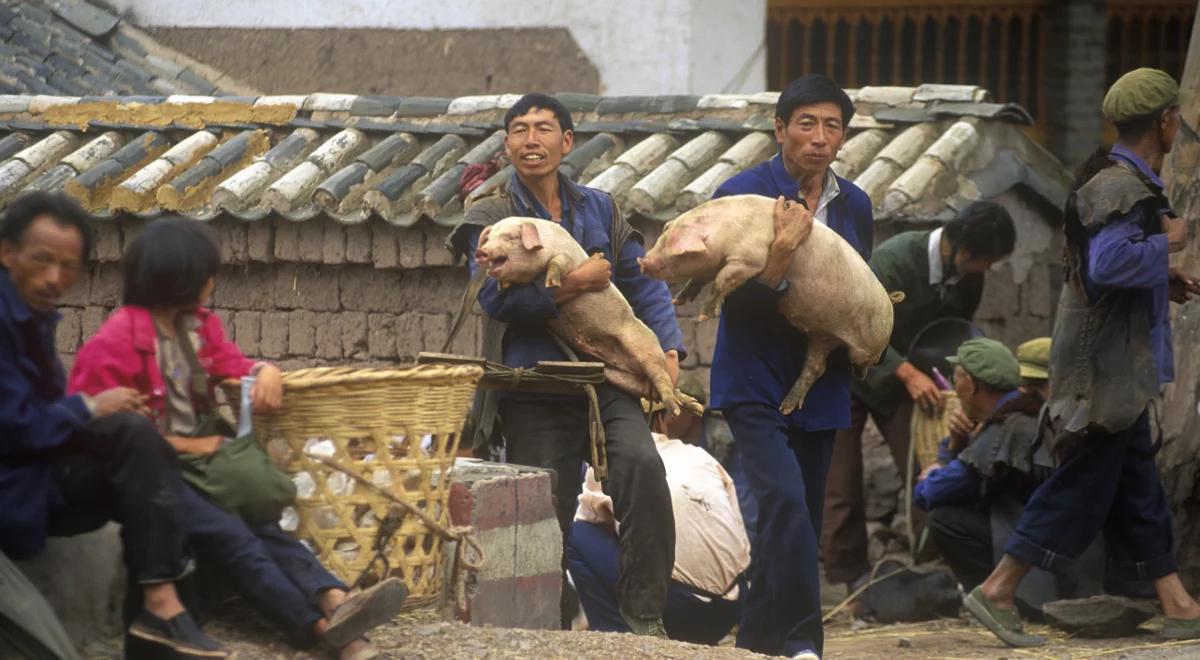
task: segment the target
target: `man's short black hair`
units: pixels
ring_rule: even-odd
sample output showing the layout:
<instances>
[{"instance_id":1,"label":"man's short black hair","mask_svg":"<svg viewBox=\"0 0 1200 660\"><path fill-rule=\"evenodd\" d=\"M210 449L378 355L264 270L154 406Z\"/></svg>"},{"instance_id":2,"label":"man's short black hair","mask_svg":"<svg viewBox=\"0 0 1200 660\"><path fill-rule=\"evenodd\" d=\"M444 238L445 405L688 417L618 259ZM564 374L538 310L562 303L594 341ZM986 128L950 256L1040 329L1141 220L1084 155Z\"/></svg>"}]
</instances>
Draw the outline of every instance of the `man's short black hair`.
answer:
<instances>
[{"instance_id":1,"label":"man's short black hair","mask_svg":"<svg viewBox=\"0 0 1200 660\"><path fill-rule=\"evenodd\" d=\"M1119 139L1129 142L1139 140L1154 128L1156 124L1165 114L1178 106L1170 106L1146 115L1135 117L1122 121L1114 123Z\"/></svg>"},{"instance_id":2,"label":"man's short black hair","mask_svg":"<svg viewBox=\"0 0 1200 660\"><path fill-rule=\"evenodd\" d=\"M555 116L564 132L574 130L573 121L570 113L560 101L552 96L541 93L532 93L522 96L506 113L503 120L506 132L514 119L536 110L550 110Z\"/></svg>"},{"instance_id":3,"label":"man's short black hair","mask_svg":"<svg viewBox=\"0 0 1200 660\"><path fill-rule=\"evenodd\" d=\"M944 226L944 234L955 247L967 249L972 259L998 259L1010 255L1014 250L1016 238L1015 226L1009 212L999 203L989 201L979 201L973 203L964 209Z\"/></svg>"},{"instance_id":4,"label":"man's short black hair","mask_svg":"<svg viewBox=\"0 0 1200 660\"><path fill-rule=\"evenodd\" d=\"M91 257L94 240L93 219L77 201L65 194L40 191L20 195L9 204L0 223L0 241L7 241L20 245L29 226L39 217L46 215L50 216L61 226L75 228L81 234L83 245L81 260L86 262Z\"/></svg>"},{"instance_id":5,"label":"man's short black hair","mask_svg":"<svg viewBox=\"0 0 1200 660\"><path fill-rule=\"evenodd\" d=\"M196 303L210 278L214 277L221 262L217 238L213 230L201 222L177 217L160 219L150 223L136 236L127 249L123 259L124 289L123 294L124 304L156 309L187 306Z\"/></svg>"},{"instance_id":6,"label":"man's short black hair","mask_svg":"<svg viewBox=\"0 0 1200 660\"><path fill-rule=\"evenodd\" d=\"M849 96L837 84L834 80L824 74L808 74L791 81L779 96L776 107L775 116L787 124L796 108L830 101L840 107L842 114L843 125L848 125L855 112L855 107Z\"/></svg>"}]
</instances>

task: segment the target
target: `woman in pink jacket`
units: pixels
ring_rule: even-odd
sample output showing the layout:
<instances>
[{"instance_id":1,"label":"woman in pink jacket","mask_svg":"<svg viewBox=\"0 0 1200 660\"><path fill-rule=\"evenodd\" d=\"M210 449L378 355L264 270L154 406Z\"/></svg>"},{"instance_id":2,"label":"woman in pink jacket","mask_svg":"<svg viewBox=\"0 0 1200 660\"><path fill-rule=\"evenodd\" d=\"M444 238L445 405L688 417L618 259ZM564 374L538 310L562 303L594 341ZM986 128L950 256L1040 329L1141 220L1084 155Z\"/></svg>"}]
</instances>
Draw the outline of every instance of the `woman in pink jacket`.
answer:
<instances>
[{"instance_id":1,"label":"woman in pink jacket","mask_svg":"<svg viewBox=\"0 0 1200 660\"><path fill-rule=\"evenodd\" d=\"M178 453L206 455L216 452L226 439L219 435L198 435L201 419L192 396L193 379L184 341L189 341L213 398L221 398L217 383L253 374L257 378L251 396L256 412L271 412L282 404L281 373L275 365L248 360L234 343L226 338L220 319L205 307L211 297L220 260L217 242L209 227L186 219L164 219L149 224L134 240L123 257L124 302L77 353L67 389L92 395L118 385L134 388L146 397L147 414ZM391 579L351 597L347 586L325 570L310 551L280 528L277 522L251 526L235 514L223 510L194 488L185 488L183 520L193 552L202 566L209 565L228 577L240 594L283 631L292 645L305 649L321 641L338 650L340 658L360 660L377 656L361 635L368 629L393 618L404 599L404 584ZM229 406L218 406L216 413L229 415Z\"/></svg>"}]
</instances>

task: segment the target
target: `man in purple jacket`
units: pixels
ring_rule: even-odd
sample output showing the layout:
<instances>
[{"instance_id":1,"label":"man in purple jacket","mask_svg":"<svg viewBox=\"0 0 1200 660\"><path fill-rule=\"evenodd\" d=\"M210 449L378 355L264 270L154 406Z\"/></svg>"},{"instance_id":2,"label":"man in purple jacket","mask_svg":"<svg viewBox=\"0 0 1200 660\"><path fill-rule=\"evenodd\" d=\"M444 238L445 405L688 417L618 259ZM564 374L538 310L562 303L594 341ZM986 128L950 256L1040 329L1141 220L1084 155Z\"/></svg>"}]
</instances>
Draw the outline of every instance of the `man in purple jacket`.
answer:
<instances>
[{"instance_id":1,"label":"man in purple jacket","mask_svg":"<svg viewBox=\"0 0 1200 660\"><path fill-rule=\"evenodd\" d=\"M1045 639L1024 633L1013 606L1017 586L1034 565L1058 574L1065 574L1098 533L1104 532L1112 575L1128 580L1152 580L1165 613L1162 636L1175 639L1200 638L1200 609L1178 577L1170 509L1155 463L1157 443L1150 418L1159 416L1160 390L1174 377L1168 303L1183 302L1200 290L1194 279L1170 267L1169 254L1187 246L1187 223L1172 212L1154 168L1171 149L1181 124L1178 85L1167 73L1152 69L1138 69L1121 77L1105 95L1102 112L1117 128L1118 142L1066 202L1064 227L1068 249L1067 274L1053 332L1048 410L1054 431L1050 449L1061 457L1057 468L1032 495L996 569L964 599L967 610L1010 646L1038 646Z\"/></svg>"},{"instance_id":2,"label":"man in purple jacket","mask_svg":"<svg viewBox=\"0 0 1200 660\"><path fill-rule=\"evenodd\" d=\"M711 373L712 406L723 411L736 440L732 466L752 544L751 585L738 635L738 646L758 652L816 658L823 646L819 582L819 543L825 486L836 430L850 426L850 364L845 348L830 355L825 373L810 389L802 409L785 416L777 408L801 372L806 352L806 339L779 311L776 304L788 284L782 276L801 237L774 241L763 273L727 296L721 315ZM874 239L871 203L864 192L829 169L844 140L855 107L846 93L825 75L807 75L792 82L781 94L776 106L775 131L781 152L762 164L731 177L713 196L754 194L805 202L812 220L827 225L851 244L866 261ZM780 240L792 233L781 230Z\"/></svg>"}]
</instances>

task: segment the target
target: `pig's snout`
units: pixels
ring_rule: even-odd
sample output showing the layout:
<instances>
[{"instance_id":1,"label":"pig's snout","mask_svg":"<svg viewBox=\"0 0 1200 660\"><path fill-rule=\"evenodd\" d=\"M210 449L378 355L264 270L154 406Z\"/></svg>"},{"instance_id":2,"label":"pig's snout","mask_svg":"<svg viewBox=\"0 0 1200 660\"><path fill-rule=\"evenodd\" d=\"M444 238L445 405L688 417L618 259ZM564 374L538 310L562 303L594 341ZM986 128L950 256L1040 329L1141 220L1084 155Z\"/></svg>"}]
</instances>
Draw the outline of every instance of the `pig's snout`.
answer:
<instances>
[{"instance_id":1,"label":"pig's snout","mask_svg":"<svg viewBox=\"0 0 1200 660\"><path fill-rule=\"evenodd\" d=\"M639 257L637 261L643 274L654 277L660 273L663 266L661 256L646 256L644 257Z\"/></svg>"},{"instance_id":2,"label":"pig's snout","mask_svg":"<svg viewBox=\"0 0 1200 660\"><path fill-rule=\"evenodd\" d=\"M475 253L475 260L480 263L488 262L490 258L488 251L482 248L478 248Z\"/></svg>"}]
</instances>

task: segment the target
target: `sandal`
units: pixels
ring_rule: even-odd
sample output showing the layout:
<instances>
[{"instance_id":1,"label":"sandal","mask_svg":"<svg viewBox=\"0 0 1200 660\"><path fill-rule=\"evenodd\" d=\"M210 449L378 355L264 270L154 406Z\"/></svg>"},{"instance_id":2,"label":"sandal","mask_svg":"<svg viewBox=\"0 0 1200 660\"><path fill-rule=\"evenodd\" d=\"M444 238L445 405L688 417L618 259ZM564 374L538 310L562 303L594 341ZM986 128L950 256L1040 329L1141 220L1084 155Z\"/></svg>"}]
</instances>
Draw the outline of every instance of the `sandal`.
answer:
<instances>
[{"instance_id":1,"label":"sandal","mask_svg":"<svg viewBox=\"0 0 1200 660\"><path fill-rule=\"evenodd\" d=\"M328 625L323 635L323 641L335 648L340 648L361 637L368 631L389 621L400 612L407 596L407 589L404 583L396 578L389 578L364 591L352 595L334 610L328 621Z\"/></svg>"}]
</instances>

